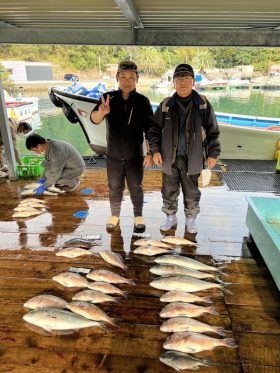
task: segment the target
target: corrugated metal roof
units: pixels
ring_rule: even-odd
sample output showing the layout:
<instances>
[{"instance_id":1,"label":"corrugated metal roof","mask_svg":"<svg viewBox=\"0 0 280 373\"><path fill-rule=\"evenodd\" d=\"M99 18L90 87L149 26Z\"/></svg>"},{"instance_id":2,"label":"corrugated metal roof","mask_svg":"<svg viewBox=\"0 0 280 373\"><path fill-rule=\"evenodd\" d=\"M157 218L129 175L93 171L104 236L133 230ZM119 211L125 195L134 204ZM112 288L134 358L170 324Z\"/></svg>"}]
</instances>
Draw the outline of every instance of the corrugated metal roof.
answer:
<instances>
[{"instance_id":1,"label":"corrugated metal roof","mask_svg":"<svg viewBox=\"0 0 280 373\"><path fill-rule=\"evenodd\" d=\"M73 36L73 29L79 35L79 30L104 31L106 36L114 45L117 41L112 33L116 31L120 32L119 36L126 35L122 32L128 32L130 37L118 41L121 44L131 40L130 44L140 44L139 35L145 35L144 40L148 40L149 31L163 32L168 38L172 30L182 31L182 36L186 31L209 30L215 30L220 33L227 31L256 30L258 35L260 30L275 31L279 37L280 19L280 0L238 0L234 1L224 0L176 0L172 1L168 0L82 0L43 0L0 0L0 41L9 42L6 28L13 29L10 37L12 42L16 37L20 39L18 33L32 30L36 31L43 30L69 30L69 42ZM151 33L153 42L156 42L156 37ZM133 32L136 28L140 32ZM40 36L40 32L35 35Z\"/></svg>"}]
</instances>

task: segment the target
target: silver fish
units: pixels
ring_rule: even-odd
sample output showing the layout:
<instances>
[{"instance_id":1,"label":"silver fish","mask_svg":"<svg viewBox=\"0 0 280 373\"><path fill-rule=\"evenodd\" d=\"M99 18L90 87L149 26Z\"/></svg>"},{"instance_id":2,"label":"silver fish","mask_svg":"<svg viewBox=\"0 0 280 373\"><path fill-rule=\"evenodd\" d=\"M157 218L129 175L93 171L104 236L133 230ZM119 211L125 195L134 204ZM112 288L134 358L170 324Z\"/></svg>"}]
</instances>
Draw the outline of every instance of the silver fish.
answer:
<instances>
[{"instance_id":1,"label":"silver fish","mask_svg":"<svg viewBox=\"0 0 280 373\"><path fill-rule=\"evenodd\" d=\"M76 287L87 288L89 284L89 283L85 278L80 275L76 273L67 272L63 272L53 277L53 280L66 287Z\"/></svg>"},{"instance_id":2,"label":"silver fish","mask_svg":"<svg viewBox=\"0 0 280 373\"><path fill-rule=\"evenodd\" d=\"M48 203L44 200L37 198L25 198L27 199L23 199L21 202L21 204L33 202L42 204L46 204Z\"/></svg>"},{"instance_id":3,"label":"silver fish","mask_svg":"<svg viewBox=\"0 0 280 373\"><path fill-rule=\"evenodd\" d=\"M72 298L72 300L77 300L94 303L99 303L112 302L119 303L120 300L111 296L100 291L92 290L83 290L83 291L76 293Z\"/></svg>"},{"instance_id":4,"label":"silver fish","mask_svg":"<svg viewBox=\"0 0 280 373\"><path fill-rule=\"evenodd\" d=\"M161 264L163 265L159 265L151 267L149 271L154 274L161 276L168 276L179 275L192 277L200 279L211 278L215 280L219 280L215 274L210 274L205 272L201 272L193 269L179 266L171 264Z\"/></svg>"},{"instance_id":5,"label":"silver fish","mask_svg":"<svg viewBox=\"0 0 280 373\"><path fill-rule=\"evenodd\" d=\"M123 258L118 254L114 253L110 251L100 251L99 254L102 258L105 261L114 266L116 266L121 268L124 270L128 269L127 268L124 263Z\"/></svg>"},{"instance_id":6,"label":"silver fish","mask_svg":"<svg viewBox=\"0 0 280 373\"><path fill-rule=\"evenodd\" d=\"M178 291L174 290L176 291L170 291L165 293L160 297L160 301L169 303L174 302L178 302L195 303L199 302L206 303L213 303L210 299L210 297L202 297L182 291Z\"/></svg>"},{"instance_id":7,"label":"silver fish","mask_svg":"<svg viewBox=\"0 0 280 373\"><path fill-rule=\"evenodd\" d=\"M12 216L14 218L24 218L38 215L42 213L40 210L30 211L32 210L27 210L25 211L19 211L15 212Z\"/></svg>"},{"instance_id":8,"label":"silver fish","mask_svg":"<svg viewBox=\"0 0 280 373\"><path fill-rule=\"evenodd\" d=\"M191 241L184 238L179 237L175 236L164 236L166 237L162 238L162 242L168 243L174 245L185 246L189 246L189 245L193 246L197 246L197 243Z\"/></svg>"},{"instance_id":9,"label":"silver fish","mask_svg":"<svg viewBox=\"0 0 280 373\"><path fill-rule=\"evenodd\" d=\"M20 192L21 197L22 196L28 196L35 195L35 190L33 189L26 189ZM53 196L57 196L59 194L57 193L46 190L43 193L43 195Z\"/></svg>"},{"instance_id":10,"label":"silver fish","mask_svg":"<svg viewBox=\"0 0 280 373\"><path fill-rule=\"evenodd\" d=\"M47 191L59 194L65 193L66 192L61 189L53 185L49 187L48 186ZM29 190L34 190L41 186L43 184L37 183L32 183L30 184L26 184L24 187L24 189Z\"/></svg>"},{"instance_id":11,"label":"silver fish","mask_svg":"<svg viewBox=\"0 0 280 373\"><path fill-rule=\"evenodd\" d=\"M171 250L160 247L152 246L139 246L132 252L135 254L137 254L149 256L153 256L170 252L170 251Z\"/></svg>"},{"instance_id":12,"label":"silver fish","mask_svg":"<svg viewBox=\"0 0 280 373\"><path fill-rule=\"evenodd\" d=\"M89 327L100 326L100 323L85 318L81 316L66 310L51 308L45 308L43 309L36 309L29 312L23 316L24 320L32 324L42 328L48 331L69 330L77 330Z\"/></svg>"},{"instance_id":13,"label":"silver fish","mask_svg":"<svg viewBox=\"0 0 280 373\"><path fill-rule=\"evenodd\" d=\"M205 333L212 332L222 336L226 335L225 334L225 332L224 328L220 327L212 326L199 321L192 318L186 317L174 317L176 318L171 318L167 320L160 326L160 330L164 332L183 332L187 331L201 333Z\"/></svg>"},{"instance_id":14,"label":"silver fish","mask_svg":"<svg viewBox=\"0 0 280 373\"><path fill-rule=\"evenodd\" d=\"M97 255L95 254L89 250L77 247L68 247L62 249L57 252L56 251L56 256L68 257L69 258L74 258L87 255Z\"/></svg>"},{"instance_id":15,"label":"silver fish","mask_svg":"<svg viewBox=\"0 0 280 373\"><path fill-rule=\"evenodd\" d=\"M19 205L18 207L14 208L14 211L21 212L23 211L30 212L28 211L33 212L38 212L36 213L40 212L41 213L46 211L46 209L45 208L41 208L38 210L36 210L36 208L29 206L26 204L24 205Z\"/></svg>"},{"instance_id":16,"label":"silver fish","mask_svg":"<svg viewBox=\"0 0 280 373\"><path fill-rule=\"evenodd\" d=\"M131 280L125 278L113 272L106 270L101 269L99 270L95 270L86 275L87 278L94 281L99 281L111 283L116 284L124 283L132 285L134 285L134 282Z\"/></svg>"},{"instance_id":17,"label":"silver fish","mask_svg":"<svg viewBox=\"0 0 280 373\"><path fill-rule=\"evenodd\" d=\"M44 294L33 297L26 302L24 303L24 307L32 309L43 308L58 308L65 309L68 303L62 299L58 297L51 295L47 294Z\"/></svg>"},{"instance_id":18,"label":"silver fish","mask_svg":"<svg viewBox=\"0 0 280 373\"><path fill-rule=\"evenodd\" d=\"M218 346L222 346L232 348L238 348L234 340L230 338L220 339L213 338L202 334L191 332L178 332L180 333L175 333L168 337L163 346L166 349L170 350L174 350L187 353L195 353L207 350L211 350Z\"/></svg>"},{"instance_id":19,"label":"silver fish","mask_svg":"<svg viewBox=\"0 0 280 373\"><path fill-rule=\"evenodd\" d=\"M178 371L185 370L199 371L199 367L206 366L210 366L211 364L210 360L204 359L198 359L192 356L185 353L173 351L167 351L160 356L160 361Z\"/></svg>"},{"instance_id":20,"label":"silver fish","mask_svg":"<svg viewBox=\"0 0 280 373\"><path fill-rule=\"evenodd\" d=\"M122 296L126 297L126 292L123 291L117 287L109 283L103 282L90 282L88 286L89 289L100 291L106 294L118 294Z\"/></svg>"},{"instance_id":21,"label":"silver fish","mask_svg":"<svg viewBox=\"0 0 280 373\"><path fill-rule=\"evenodd\" d=\"M218 315L214 307L204 307L191 304L189 303L175 302L167 305L162 309L160 313L160 317L164 318L168 318L184 316L189 317L198 317L205 313L208 313L214 315Z\"/></svg>"},{"instance_id":22,"label":"silver fish","mask_svg":"<svg viewBox=\"0 0 280 373\"><path fill-rule=\"evenodd\" d=\"M189 268L200 271L205 271L212 272L212 271L216 272L220 272L220 268L218 268L211 266L205 264L193 259L189 258L185 256L177 255L164 255L159 257L155 258L154 262L158 264L172 264L184 267Z\"/></svg>"},{"instance_id":23,"label":"silver fish","mask_svg":"<svg viewBox=\"0 0 280 373\"><path fill-rule=\"evenodd\" d=\"M149 284L153 287L162 290L176 290L188 292L193 292L206 290L214 288L217 288L221 290L226 293L230 294L232 293L221 285L222 284L213 283L197 279L185 276L172 276L170 277L162 277L154 280Z\"/></svg>"},{"instance_id":24,"label":"silver fish","mask_svg":"<svg viewBox=\"0 0 280 373\"><path fill-rule=\"evenodd\" d=\"M135 241L132 243L136 246L153 246L160 247L168 249L173 249L174 247L161 241L149 239L140 239Z\"/></svg>"},{"instance_id":25,"label":"silver fish","mask_svg":"<svg viewBox=\"0 0 280 373\"><path fill-rule=\"evenodd\" d=\"M68 304L67 308L73 312L78 314L88 319L98 321L102 321L116 327L117 325L114 320L114 319L110 317L102 310L98 307L93 304L88 303L83 301L75 301Z\"/></svg>"}]
</instances>

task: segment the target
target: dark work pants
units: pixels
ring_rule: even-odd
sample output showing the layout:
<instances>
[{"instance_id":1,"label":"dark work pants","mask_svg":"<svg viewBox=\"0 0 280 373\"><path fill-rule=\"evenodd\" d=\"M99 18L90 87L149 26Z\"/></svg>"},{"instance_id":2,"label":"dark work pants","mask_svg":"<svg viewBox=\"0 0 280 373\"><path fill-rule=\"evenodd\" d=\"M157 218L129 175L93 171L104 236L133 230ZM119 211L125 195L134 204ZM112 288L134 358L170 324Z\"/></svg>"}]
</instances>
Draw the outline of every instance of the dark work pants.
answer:
<instances>
[{"instance_id":1,"label":"dark work pants","mask_svg":"<svg viewBox=\"0 0 280 373\"><path fill-rule=\"evenodd\" d=\"M106 157L107 170L107 174L109 190L109 198L110 202L111 212L113 216L119 216L120 214L122 198L123 198L123 193L125 186L125 181L127 182L127 186L129 191L132 204L133 204L134 216L142 216L143 202L143 189L142 185L143 177L143 159L129 160L120 160L112 158Z\"/></svg>"},{"instance_id":2,"label":"dark work pants","mask_svg":"<svg viewBox=\"0 0 280 373\"><path fill-rule=\"evenodd\" d=\"M182 187L184 206L184 212L186 217L191 218L191 217L195 218L198 214L200 210L199 205L201 193L198 187L198 179L200 174L194 175L187 175L187 169L186 160L181 157L177 157L175 162L172 167L172 175L162 174L162 192L163 204L162 211L168 215L173 215L177 213L178 207L178 199L180 192L180 186Z\"/></svg>"}]
</instances>

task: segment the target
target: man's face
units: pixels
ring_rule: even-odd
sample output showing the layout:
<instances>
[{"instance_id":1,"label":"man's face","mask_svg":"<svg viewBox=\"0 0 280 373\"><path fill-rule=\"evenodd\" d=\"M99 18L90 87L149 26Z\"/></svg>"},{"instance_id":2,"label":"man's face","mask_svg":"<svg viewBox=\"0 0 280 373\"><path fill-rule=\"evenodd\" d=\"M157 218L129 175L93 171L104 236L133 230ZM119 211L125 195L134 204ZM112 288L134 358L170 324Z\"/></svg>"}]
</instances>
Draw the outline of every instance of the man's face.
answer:
<instances>
[{"instance_id":1,"label":"man's face","mask_svg":"<svg viewBox=\"0 0 280 373\"><path fill-rule=\"evenodd\" d=\"M193 84L194 84L194 80L192 76L187 74L184 75L178 76L174 79L174 87L177 93L180 97L185 97L189 96L192 92Z\"/></svg>"},{"instance_id":2,"label":"man's face","mask_svg":"<svg viewBox=\"0 0 280 373\"><path fill-rule=\"evenodd\" d=\"M37 145L37 147L31 148L31 151L36 153L37 154L41 155L44 154L45 154L45 149L42 144L38 144L40 145Z\"/></svg>"},{"instance_id":3,"label":"man's face","mask_svg":"<svg viewBox=\"0 0 280 373\"><path fill-rule=\"evenodd\" d=\"M133 71L127 70L129 71L120 72L117 76L119 87L124 93L129 93L135 89L138 80L138 76L135 71Z\"/></svg>"}]
</instances>

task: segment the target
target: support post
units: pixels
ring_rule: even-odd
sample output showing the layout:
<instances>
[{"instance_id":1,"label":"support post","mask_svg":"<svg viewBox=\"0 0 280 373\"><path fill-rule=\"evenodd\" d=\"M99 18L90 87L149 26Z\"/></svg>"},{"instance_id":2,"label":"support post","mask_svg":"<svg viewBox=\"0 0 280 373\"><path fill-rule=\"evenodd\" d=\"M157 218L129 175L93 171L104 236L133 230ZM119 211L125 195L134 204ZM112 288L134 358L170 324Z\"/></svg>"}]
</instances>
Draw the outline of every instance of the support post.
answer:
<instances>
[{"instance_id":1,"label":"support post","mask_svg":"<svg viewBox=\"0 0 280 373\"><path fill-rule=\"evenodd\" d=\"M5 151L7 162L9 175L9 179L12 180L16 180L18 177L16 169L16 162L13 144L10 127L7 113L5 101L1 78L0 80L0 128L2 136Z\"/></svg>"}]
</instances>

